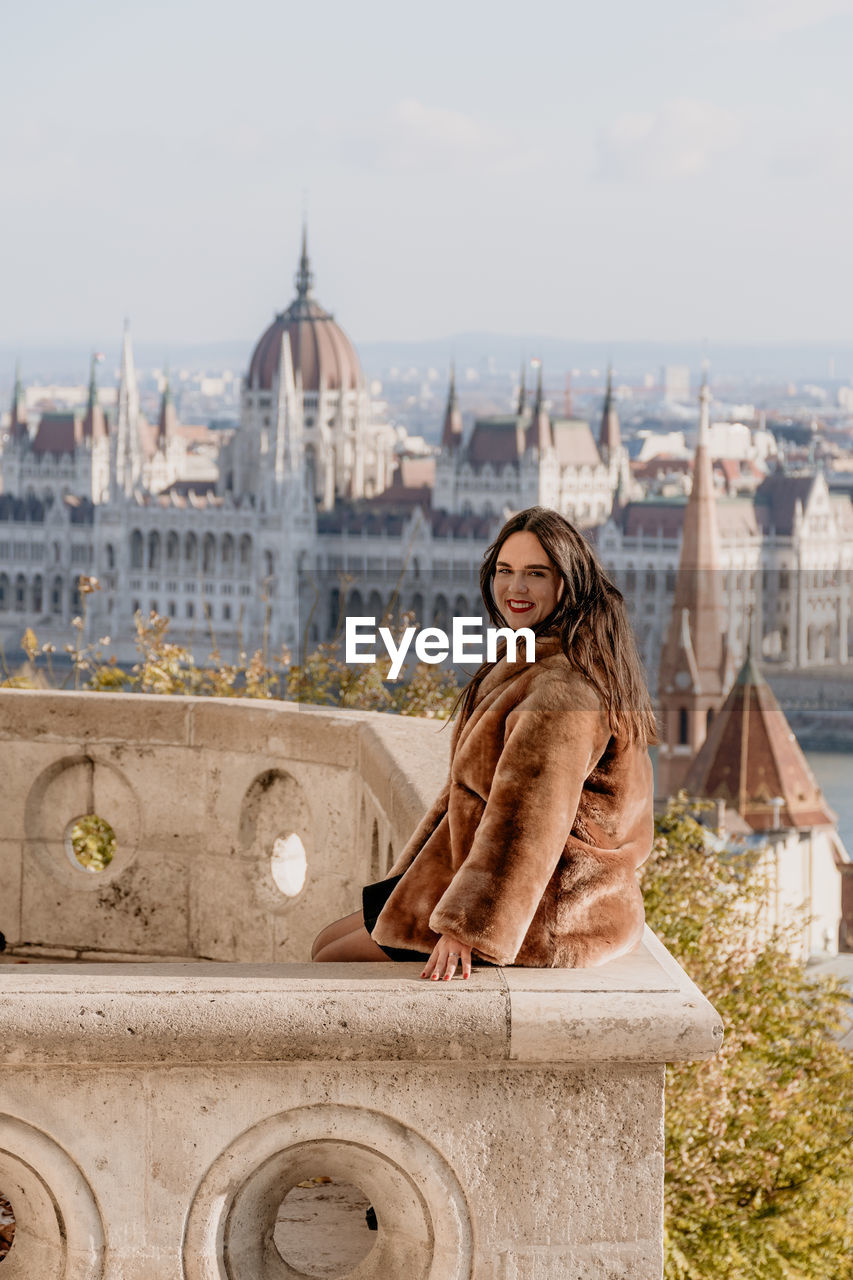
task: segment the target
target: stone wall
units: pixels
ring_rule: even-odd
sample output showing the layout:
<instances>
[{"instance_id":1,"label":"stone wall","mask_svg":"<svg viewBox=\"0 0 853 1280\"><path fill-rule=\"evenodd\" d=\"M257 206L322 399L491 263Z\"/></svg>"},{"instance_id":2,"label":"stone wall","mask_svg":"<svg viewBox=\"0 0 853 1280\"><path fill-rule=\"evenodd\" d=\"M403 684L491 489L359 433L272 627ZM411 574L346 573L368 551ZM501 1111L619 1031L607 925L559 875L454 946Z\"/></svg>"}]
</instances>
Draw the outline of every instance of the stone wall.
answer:
<instances>
[{"instance_id":1,"label":"stone wall","mask_svg":"<svg viewBox=\"0 0 853 1280\"><path fill-rule=\"evenodd\" d=\"M18 1231L3 1270L3 1280L277 1280L310 1274L384 1280L649 1280L662 1275L663 1061L710 1056L720 1041L715 1013L651 936L633 955L593 971L476 970L469 983L423 983L412 965L304 966L37 964L0 968L0 1189L13 1204ZM357 1268L307 1272L289 1265L292 1238L276 1219L291 1187L319 1175L359 1187L380 1223L373 1247Z\"/></svg>"},{"instance_id":2,"label":"stone wall","mask_svg":"<svg viewBox=\"0 0 853 1280\"><path fill-rule=\"evenodd\" d=\"M203 958L246 962L308 959L311 940L323 923L360 907L360 885L380 878L445 780L450 731L437 722L251 700L0 690L0 930L16 953L71 958ZM108 869L95 874L80 866L70 851L68 832L75 819L93 812L109 823L116 833L116 853ZM295 897L284 895L273 879L271 861L275 839L297 834L305 847L307 870L304 887Z\"/></svg>"},{"instance_id":3,"label":"stone wall","mask_svg":"<svg viewBox=\"0 0 853 1280\"><path fill-rule=\"evenodd\" d=\"M655 1280L662 1275L664 1062L710 1057L721 1043L719 1017L650 932L630 955L590 971L476 968L469 982L424 983L417 966L274 964L269 960L303 955L319 923L353 907L361 881L384 870L444 778L449 737L432 722L225 700L2 691L0 695L0 781L2 800L0 925L11 941L0 974L0 1192L12 1205L16 1228L1 1280L293 1280L308 1275L355 1280ZM357 1187L379 1221L361 1262L320 1267L285 1211L295 1187L327 1179ZM93 811L114 826L118 850L106 871L87 872L69 852L68 826ZM280 893L271 872L274 840L297 834L307 854L306 886L292 897ZM335 1234L318 1206L321 1239Z\"/></svg>"}]
</instances>

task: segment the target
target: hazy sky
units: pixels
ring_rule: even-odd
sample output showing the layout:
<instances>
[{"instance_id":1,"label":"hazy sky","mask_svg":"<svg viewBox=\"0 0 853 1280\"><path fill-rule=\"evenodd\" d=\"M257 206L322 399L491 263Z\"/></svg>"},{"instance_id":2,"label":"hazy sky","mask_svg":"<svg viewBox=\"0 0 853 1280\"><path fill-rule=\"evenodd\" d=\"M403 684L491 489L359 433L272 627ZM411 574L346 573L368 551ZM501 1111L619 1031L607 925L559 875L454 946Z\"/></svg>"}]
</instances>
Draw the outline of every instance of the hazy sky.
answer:
<instances>
[{"instance_id":1,"label":"hazy sky","mask_svg":"<svg viewBox=\"0 0 853 1280\"><path fill-rule=\"evenodd\" d=\"M432 0L427 5L388 0L239 0L38 0L16 5L0 0L0 344L115 339L127 314L138 339L184 341L255 336L291 298L305 191L317 293L355 340L427 337L480 329L568 337L853 341L853 0L515 0Z\"/></svg>"}]
</instances>

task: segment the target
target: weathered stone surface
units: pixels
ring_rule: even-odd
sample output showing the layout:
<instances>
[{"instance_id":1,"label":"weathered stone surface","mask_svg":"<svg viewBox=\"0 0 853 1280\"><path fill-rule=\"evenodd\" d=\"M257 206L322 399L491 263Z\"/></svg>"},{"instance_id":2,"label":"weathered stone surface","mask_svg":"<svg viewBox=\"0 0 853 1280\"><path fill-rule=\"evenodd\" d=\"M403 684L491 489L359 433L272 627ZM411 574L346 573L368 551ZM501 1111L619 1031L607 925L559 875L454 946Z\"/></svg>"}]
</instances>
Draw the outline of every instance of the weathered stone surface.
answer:
<instances>
[{"instance_id":1,"label":"weathered stone surface","mask_svg":"<svg viewBox=\"0 0 853 1280\"><path fill-rule=\"evenodd\" d=\"M161 1059L166 1035L171 1061L238 1060L472 1060L544 1062L659 1062L711 1056L720 1044L715 1013L684 974L676 987L645 948L638 949L636 978L626 972L606 990L584 990L584 971L549 971L548 991L536 989L542 971L477 968L468 983L429 983L419 978L419 966L387 963L341 966L183 965L47 967L10 972L0 991L0 1022L7 1034L0 1046L0 1061L78 1061L141 1062Z\"/></svg>"},{"instance_id":2,"label":"weathered stone surface","mask_svg":"<svg viewBox=\"0 0 853 1280\"><path fill-rule=\"evenodd\" d=\"M477 968L470 982L424 983L416 966L385 963L343 966L266 963L306 957L315 929L358 905L361 883L386 869L389 843L398 851L445 777L450 734L429 722L246 702L0 691L0 764L4 825L0 845L0 926L14 945L0 962L0 1181L16 1210L19 1235L4 1265L3 1280L283 1280L295 1275L273 1243L278 1207L295 1182L323 1174L362 1188L379 1215L376 1245L350 1276L359 1280L654 1280L662 1271L663 1092L665 1060L711 1056L719 1043L719 1019L651 933L631 955L592 971ZM113 824L120 846L106 873L88 873L73 863L64 840L70 820L94 809ZM305 888L287 899L271 880L270 857L276 836L299 833L308 855ZM73 957L99 955L120 963L78 964ZM156 956L186 957L178 963L149 963Z\"/></svg>"},{"instance_id":3,"label":"weathered stone surface","mask_svg":"<svg viewBox=\"0 0 853 1280\"><path fill-rule=\"evenodd\" d=\"M433 722L401 721L383 715L237 700L5 690L0 691L0 764L4 809L1 877L11 886L0 924L11 945L126 952L127 957L172 954L251 961L305 960L316 932L334 916L358 909L361 885L371 878L372 860L384 875L391 851L400 849L445 776L448 739ZM95 876L79 868L68 853L67 832L72 820L94 811L114 828L118 847L111 867ZM304 891L290 903L271 880L269 862L275 838L295 833L302 839L309 863ZM224 869L223 858L242 864L233 877ZM374 819L377 825L377 859L372 859ZM233 893L231 918L222 906Z\"/></svg>"}]
</instances>

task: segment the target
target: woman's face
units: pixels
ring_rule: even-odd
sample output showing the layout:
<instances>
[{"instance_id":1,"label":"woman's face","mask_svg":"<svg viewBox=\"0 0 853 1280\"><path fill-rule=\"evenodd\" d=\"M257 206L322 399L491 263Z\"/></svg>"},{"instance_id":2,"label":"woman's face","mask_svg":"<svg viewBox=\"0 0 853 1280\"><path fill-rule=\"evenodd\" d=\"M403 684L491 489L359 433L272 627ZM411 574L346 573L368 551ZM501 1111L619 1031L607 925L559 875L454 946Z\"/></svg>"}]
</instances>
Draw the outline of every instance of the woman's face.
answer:
<instances>
[{"instance_id":1,"label":"woman's face","mask_svg":"<svg viewBox=\"0 0 853 1280\"><path fill-rule=\"evenodd\" d=\"M501 614L511 628L533 627L550 615L563 595L564 583L535 534L529 531L520 531L509 535L499 550L493 582L493 596Z\"/></svg>"}]
</instances>

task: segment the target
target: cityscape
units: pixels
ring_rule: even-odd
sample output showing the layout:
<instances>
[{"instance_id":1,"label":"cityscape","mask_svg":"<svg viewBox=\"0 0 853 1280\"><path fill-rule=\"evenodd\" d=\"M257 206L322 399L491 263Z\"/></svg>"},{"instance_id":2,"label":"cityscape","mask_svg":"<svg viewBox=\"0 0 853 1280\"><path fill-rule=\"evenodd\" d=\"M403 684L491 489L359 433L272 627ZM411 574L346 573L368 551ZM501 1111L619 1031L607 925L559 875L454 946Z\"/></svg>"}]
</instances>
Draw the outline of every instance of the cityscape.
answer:
<instances>
[{"instance_id":1,"label":"cityscape","mask_svg":"<svg viewBox=\"0 0 853 1280\"><path fill-rule=\"evenodd\" d=\"M94 1280L264 1280L281 1277L465 1280L842 1280L853 1256L853 788L853 341L849 319L853 0L618 0L600 7L532 0L524 11L480 0L408 12L383 0L299 10L262 0L47 4L0 17L7 66L0 84L3 264L0 347L0 1271L14 1280L85 1273ZM450 886L477 840L503 767L524 790L585 744L563 722L549 753L546 721L518 767L507 719L485 784L455 768L485 669L517 640L536 676L534 637L500 632L480 593L484 554L508 519L531 506L555 509L576 527L623 598L653 707L624 755L614 711L590 760L557 871L530 838L549 888L535 895L510 857L540 822L536 804L510 803L486 871L541 917L541 952L484 950L500 894L489 884L451 927L423 916L467 981L429 987L406 929L385 939L368 907L372 891L425 884L425 847ZM507 599L517 624L563 602L555 568L526 559L547 578L537 598ZM624 830L640 832L627 880L606 879L630 846L607 822L636 783ZM624 948L607 931L634 893L636 932ZM572 919L580 950L553 955ZM333 950L362 931L369 951L343 954ZM565 861L572 889L548 897Z\"/></svg>"}]
</instances>

